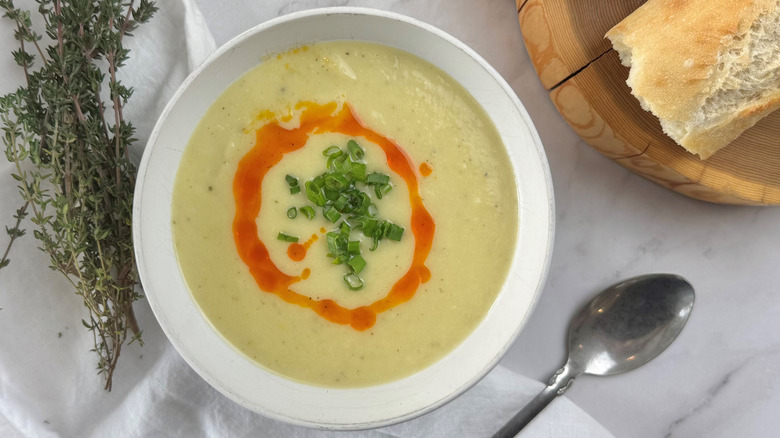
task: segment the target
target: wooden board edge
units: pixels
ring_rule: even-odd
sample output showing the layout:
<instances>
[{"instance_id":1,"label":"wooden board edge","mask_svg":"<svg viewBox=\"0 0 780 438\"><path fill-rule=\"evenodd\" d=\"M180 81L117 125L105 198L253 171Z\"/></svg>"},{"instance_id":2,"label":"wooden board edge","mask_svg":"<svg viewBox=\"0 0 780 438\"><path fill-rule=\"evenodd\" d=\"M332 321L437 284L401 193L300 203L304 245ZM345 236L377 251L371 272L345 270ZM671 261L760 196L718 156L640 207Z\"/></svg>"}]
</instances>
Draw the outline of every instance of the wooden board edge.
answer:
<instances>
[{"instance_id":1,"label":"wooden board edge","mask_svg":"<svg viewBox=\"0 0 780 438\"><path fill-rule=\"evenodd\" d=\"M550 24L546 18L543 3L538 0L523 0L522 7L518 9L518 20L525 47L534 68L545 89L549 90L569 75L569 71L557 48Z\"/></svg>"},{"instance_id":2,"label":"wooden board edge","mask_svg":"<svg viewBox=\"0 0 780 438\"><path fill-rule=\"evenodd\" d=\"M593 93L586 90L593 86L593 79L603 77L598 71L616 60L604 59L593 63L552 90L549 95L554 105L566 122L587 144L624 167L664 187L691 198L714 203L740 205L780 205L780 190L759 183L743 181L731 185L722 178L713 177L708 173L707 164L690 155L680 147L675 145L660 131L660 127L651 135L642 130L628 128L632 125L615 117L648 117L633 99L616 99L608 93ZM618 90L617 84L608 84L610 90ZM640 138L644 139L641 149L636 146ZM630 97L630 92L622 90L623 94Z\"/></svg>"},{"instance_id":3,"label":"wooden board edge","mask_svg":"<svg viewBox=\"0 0 780 438\"><path fill-rule=\"evenodd\" d=\"M568 125L587 143L609 158L614 159L635 156L642 153L645 149L639 149L626 138L608 122L598 109L598 105L594 105L581 85L578 76L574 75L550 91L550 97L554 105Z\"/></svg>"},{"instance_id":4,"label":"wooden board edge","mask_svg":"<svg viewBox=\"0 0 780 438\"><path fill-rule=\"evenodd\" d=\"M687 197L711 203L735 205L762 206L772 204L765 204L760 200L743 197L736 193L728 193L716 190L697 181L681 174L674 169L657 161L646 153L643 153L635 156L616 159L614 161L625 168L661 186Z\"/></svg>"}]
</instances>

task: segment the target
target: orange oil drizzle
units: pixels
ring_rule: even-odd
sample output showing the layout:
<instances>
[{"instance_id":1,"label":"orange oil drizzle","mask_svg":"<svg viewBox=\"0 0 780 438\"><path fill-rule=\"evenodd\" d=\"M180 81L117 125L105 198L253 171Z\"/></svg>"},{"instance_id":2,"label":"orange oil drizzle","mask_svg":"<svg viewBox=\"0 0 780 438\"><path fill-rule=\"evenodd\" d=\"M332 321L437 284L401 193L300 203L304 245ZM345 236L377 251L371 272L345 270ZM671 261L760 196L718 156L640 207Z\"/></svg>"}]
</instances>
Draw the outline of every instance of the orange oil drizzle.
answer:
<instances>
[{"instance_id":1,"label":"orange oil drizzle","mask_svg":"<svg viewBox=\"0 0 780 438\"><path fill-rule=\"evenodd\" d=\"M302 245L298 243L291 243L288 248L287 253L289 258L294 261L301 261L305 258L306 252L306 248Z\"/></svg>"},{"instance_id":2,"label":"orange oil drizzle","mask_svg":"<svg viewBox=\"0 0 780 438\"><path fill-rule=\"evenodd\" d=\"M302 244L296 243L291 243L288 248L287 253L289 258L294 261L302 261L305 257L308 249L311 247L312 243L318 240L318 236L314 233L307 241Z\"/></svg>"},{"instance_id":3,"label":"orange oil drizzle","mask_svg":"<svg viewBox=\"0 0 780 438\"><path fill-rule=\"evenodd\" d=\"M278 295L284 301L310 309L329 321L340 324L348 324L356 330L366 330L375 324L377 314L386 311L411 299L421 283L428 282L431 273L424 263L431 249L435 227L433 219L423 204L419 192L418 182L411 160L399 146L392 141L361 124L348 105L334 114L338 107L335 102L322 105L310 102L299 102L295 109L305 108L301 114L299 128L285 129L276 121L270 122L256 131L256 144L240 161L234 177L233 188L236 205L236 213L233 223L234 238L240 257L248 267L261 290ZM264 243L259 238L256 220L262 204L261 187L265 176L269 169L279 163L285 154L302 148L313 133L337 132L354 137L363 137L381 147L385 153L389 167L404 180L408 187L411 208L411 229L415 239L413 258L410 268L393 286L386 296L367 306L349 309L330 299L316 300L291 290L290 286L304 278L285 274L274 264Z\"/></svg>"},{"instance_id":4,"label":"orange oil drizzle","mask_svg":"<svg viewBox=\"0 0 780 438\"><path fill-rule=\"evenodd\" d=\"M429 176L432 173L433 169L427 162L423 162L419 167L419 170L422 176L425 177Z\"/></svg>"}]
</instances>

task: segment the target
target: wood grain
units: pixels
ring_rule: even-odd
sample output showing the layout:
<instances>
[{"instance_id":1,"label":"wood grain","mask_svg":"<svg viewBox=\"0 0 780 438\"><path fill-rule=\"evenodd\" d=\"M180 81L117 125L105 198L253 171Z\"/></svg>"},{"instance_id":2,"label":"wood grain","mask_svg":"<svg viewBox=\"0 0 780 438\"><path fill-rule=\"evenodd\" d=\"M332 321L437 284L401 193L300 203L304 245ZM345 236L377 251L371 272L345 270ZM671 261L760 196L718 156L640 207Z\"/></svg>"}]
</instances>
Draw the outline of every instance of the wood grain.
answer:
<instances>
[{"instance_id":1,"label":"wood grain","mask_svg":"<svg viewBox=\"0 0 780 438\"><path fill-rule=\"evenodd\" d=\"M528 0L519 10L520 27L530 55L537 72L545 88L550 89L581 69L594 59L612 47L603 36L607 31L644 2L643 0Z\"/></svg>"},{"instance_id":2,"label":"wood grain","mask_svg":"<svg viewBox=\"0 0 780 438\"><path fill-rule=\"evenodd\" d=\"M642 109L626 84L629 69L620 64L617 54L603 37L605 32L644 1L638 0L604 0L596 2L577 0L526 0L518 12L522 33L531 59L544 86L549 89L552 101L565 120L585 142L619 164L663 186L689 197L716 203L750 205L780 205L780 111L774 113L746 132L731 144L705 161L689 153L664 134L657 118Z\"/></svg>"}]
</instances>

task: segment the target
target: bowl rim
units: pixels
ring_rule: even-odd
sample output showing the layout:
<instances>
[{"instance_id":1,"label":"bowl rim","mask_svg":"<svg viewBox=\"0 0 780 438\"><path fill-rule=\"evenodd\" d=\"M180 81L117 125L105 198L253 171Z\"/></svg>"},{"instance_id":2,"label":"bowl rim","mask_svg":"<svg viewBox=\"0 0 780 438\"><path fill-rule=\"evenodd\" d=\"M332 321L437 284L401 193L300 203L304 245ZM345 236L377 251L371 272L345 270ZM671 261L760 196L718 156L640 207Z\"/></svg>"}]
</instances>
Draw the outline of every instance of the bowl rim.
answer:
<instances>
[{"instance_id":1,"label":"bowl rim","mask_svg":"<svg viewBox=\"0 0 780 438\"><path fill-rule=\"evenodd\" d=\"M396 416L358 423L330 423L291 417L269 409L260 409L256 406L249 406L246 401L214 379L209 372L193 359L167 324L162 309L152 293L147 293L147 300L164 333L179 354L197 374L221 393L240 405L264 416L291 424L321 429L358 430L380 427L407 421L432 411L455 399L485 377L501 360L525 326L539 300L547 279L552 254L555 231L555 206L552 179L547 158L540 138L527 111L513 90L499 73L477 53L464 43L440 29L417 19L401 14L373 8L336 6L304 10L277 17L259 24L232 38L220 47L187 76L163 109L149 137L138 169L133 206L133 231L134 247L141 284L148 283L149 274L143 253L142 210L140 205L152 152L168 117L183 95L197 78L216 61L235 47L257 34L285 23L315 16L342 15L370 16L399 22L416 27L441 39L463 52L489 74L507 96L521 117L533 142L534 159L538 159L542 171L547 202L546 206L547 226L546 245L537 284L525 313L508 339L490 360L485 363L481 370L473 375L459 387L432 403ZM519 246L520 234L519 228L515 246ZM510 270L515 267L516 249ZM441 359L427 368L434 368ZM522 221L522 214L518 210L518 218ZM513 162L513 172L518 172Z\"/></svg>"}]
</instances>

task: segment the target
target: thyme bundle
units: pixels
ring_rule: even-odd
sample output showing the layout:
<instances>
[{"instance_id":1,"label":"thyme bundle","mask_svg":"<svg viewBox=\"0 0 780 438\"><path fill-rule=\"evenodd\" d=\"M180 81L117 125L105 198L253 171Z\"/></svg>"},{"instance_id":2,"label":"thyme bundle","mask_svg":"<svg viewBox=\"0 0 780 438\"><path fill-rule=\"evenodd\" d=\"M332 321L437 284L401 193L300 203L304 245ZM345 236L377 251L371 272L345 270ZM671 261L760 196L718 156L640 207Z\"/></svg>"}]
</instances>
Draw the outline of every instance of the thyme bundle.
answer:
<instances>
[{"instance_id":1,"label":"thyme bundle","mask_svg":"<svg viewBox=\"0 0 780 438\"><path fill-rule=\"evenodd\" d=\"M84 302L89 316L81 321L94 335L94 351L98 356L98 373L105 377L105 390L111 390L113 374L122 348L130 332L131 341L142 341L131 303L141 297L135 289L137 280L132 243L131 216L136 169L129 157L128 148L134 141L134 127L124 119L122 109L133 91L117 80L116 71L128 60L129 52L122 43L140 24L149 20L157 9L153 1L95 0L36 0L45 31L43 35L34 31L30 12L15 7L12 0L0 0L0 8L12 23L19 48L12 53L14 60L23 69L26 83L16 91L0 98L0 113L6 157L14 165L22 206L14 213L15 226L6 228L10 241L0 261L0 269L10 264L9 251L14 241L25 234L21 224L28 216L41 249L50 255L51 268L63 274Z\"/></svg>"}]
</instances>

